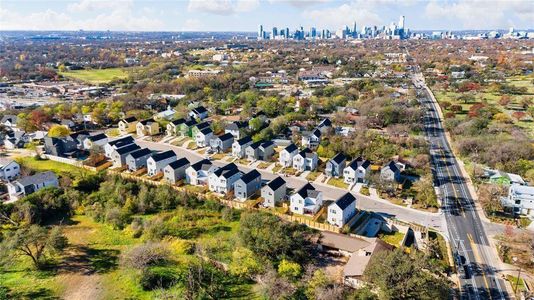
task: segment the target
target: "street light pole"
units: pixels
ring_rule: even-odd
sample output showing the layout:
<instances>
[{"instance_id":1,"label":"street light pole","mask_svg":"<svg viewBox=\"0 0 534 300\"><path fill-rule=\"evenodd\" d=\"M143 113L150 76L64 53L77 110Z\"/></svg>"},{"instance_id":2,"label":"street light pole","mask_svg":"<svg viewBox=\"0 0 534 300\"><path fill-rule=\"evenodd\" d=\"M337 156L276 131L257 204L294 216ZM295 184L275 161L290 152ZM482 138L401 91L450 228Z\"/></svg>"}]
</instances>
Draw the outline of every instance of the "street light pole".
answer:
<instances>
[{"instance_id":1,"label":"street light pole","mask_svg":"<svg viewBox=\"0 0 534 300\"><path fill-rule=\"evenodd\" d=\"M520 265L519 266L518 276L517 278L514 290L514 294L518 295L517 294L517 291L520 279L521 279L521 273L522 269ZM515 257L512 257L513 262L517 264L518 258L514 256Z\"/></svg>"}]
</instances>

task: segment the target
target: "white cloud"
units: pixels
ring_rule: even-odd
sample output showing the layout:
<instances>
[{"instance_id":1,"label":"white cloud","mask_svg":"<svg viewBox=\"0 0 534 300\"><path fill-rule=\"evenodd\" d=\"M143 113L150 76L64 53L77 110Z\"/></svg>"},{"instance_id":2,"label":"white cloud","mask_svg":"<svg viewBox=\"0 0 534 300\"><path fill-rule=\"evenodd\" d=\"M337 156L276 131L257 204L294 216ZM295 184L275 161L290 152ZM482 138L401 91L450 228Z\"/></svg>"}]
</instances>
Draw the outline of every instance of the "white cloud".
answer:
<instances>
[{"instance_id":1,"label":"white cloud","mask_svg":"<svg viewBox=\"0 0 534 300\"><path fill-rule=\"evenodd\" d=\"M193 12L198 12L215 14L220 15L232 15L241 12L246 12L251 11L255 9L259 6L259 0L190 0L188 6L188 11Z\"/></svg>"},{"instance_id":2,"label":"white cloud","mask_svg":"<svg viewBox=\"0 0 534 300\"><path fill-rule=\"evenodd\" d=\"M330 8L311 10L305 10L301 15L306 19L312 20L319 27L324 28L337 29L347 25L352 25L355 21L360 29L364 25L370 25L381 24L382 21L378 14L368 8L359 6L358 4L353 2L348 4L343 4L339 6Z\"/></svg>"},{"instance_id":3,"label":"white cloud","mask_svg":"<svg viewBox=\"0 0 534 300\"><path fill-rule=\"evenodd\" d=\"M305 8L324 3L330 2L333 0L269 0L268 2L275 5L280 4L286 4L299 8Z\"/></svg>"},{"instance_id":4,"label":"white cloud","mask_svg":"<svg viewBox=\"0 0 534 300\"><path fill-rule=\"evenodd\" d=\"M41 12L26 14L10 11L3 9L0 10L0 28L7 30L77 30L81 29L88 30L124 30L141 31L160 30L165 29L163 22L156 18L152 18L147 15L135 15L130 7L120 6L114 9L108 9L101 8L102 12L95 16L81 17L75 17L72 13L68 14L49 9Z\"/></svg>"},{"instance_id":5,"label":"white cloud","mask_svg":"<svg viewBox=\"0 0 534 300\"><path fill-rule=\"evenodd\" d=\"M425 17L431 19L436 18L451 24L450 29L480 29L503 28L524 22L531 23L534 19L534 6L532 1L508 0L465 0L461 1L451 1L447 2L439 1L433 1L428 3L425 8Z\"/></svg>"},{"instance_id":6,"label":"white cloud","mask_svg":"<svg viewBox=\"0 0 534 300\"><path fill-rule=\"evenodd\" d=\"M202 30L202 24L203 24L200 20L196 19L186 19L182 28L182 31L198 31Z\"/></svg>"},{"instance_id":7,"label":"white cloud","mask_svg":"<svg viewBox=\"0 0 534 300\"><path fill-rule=\"evenodd\" d=\"M84 12L97 10L108 9L116 10L117 9L131 9L133 5L132 0L115 0L111 1L93 0L81 0L81 1L69 4L66 9L70 12Z\"/></svg>"}]
</instances>

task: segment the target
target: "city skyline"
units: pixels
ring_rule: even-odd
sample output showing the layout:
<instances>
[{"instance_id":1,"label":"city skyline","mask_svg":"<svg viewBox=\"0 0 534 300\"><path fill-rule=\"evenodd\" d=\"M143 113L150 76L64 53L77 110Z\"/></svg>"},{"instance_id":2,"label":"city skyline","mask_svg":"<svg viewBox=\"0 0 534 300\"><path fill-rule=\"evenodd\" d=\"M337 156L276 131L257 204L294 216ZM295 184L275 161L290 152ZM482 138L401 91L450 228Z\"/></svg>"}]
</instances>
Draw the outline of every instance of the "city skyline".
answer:
<instances>
[{"instance_id":1,"label":"city skyline","mask_svg":"<svg viewBox=\"0 0 534 300\"><path fill-rule=\"evenodd\" d=\"M393 20L398 20L398 15L405 15L409 21L404 25L412 30L482 30L515 28L520 29L533 29L534 9L531 1L488 1L484 0L418 1L410 0L400 1L396 0L366 1L359 0L347 1L313 0L226 0L140 1L135 0L113 1L84 0L74 1L23 1L1 0L0 5L0 30L69 30L154 31L231 31L252 32L257 31L258 24L263 24L267 29L282 24L290 28L322 28L335 31L355 22L360 26L380 26L389 24Z\"/></svg>"}]
</instances>

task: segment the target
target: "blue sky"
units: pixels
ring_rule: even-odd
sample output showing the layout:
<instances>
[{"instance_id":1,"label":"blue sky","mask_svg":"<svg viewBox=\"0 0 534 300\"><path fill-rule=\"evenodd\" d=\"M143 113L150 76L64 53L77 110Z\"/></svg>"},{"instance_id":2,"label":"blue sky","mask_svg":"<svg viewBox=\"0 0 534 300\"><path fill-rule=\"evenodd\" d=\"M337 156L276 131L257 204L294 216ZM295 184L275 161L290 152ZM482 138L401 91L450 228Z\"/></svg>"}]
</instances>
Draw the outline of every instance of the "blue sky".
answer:
<instances>
[{"instance_id":1,"label":"blue sky","mask_svg":"<svg viewBox=\"0 0 534 300\"><path fill-rule=\"evenodd\" d=\"M260 23L269 29L273 26L294 28L298 26L324 28L333 30L338 29L345 24L350 25L356 20L358 27L365 25L383 25L398 21L400 15L406 15L406 27L413 29L438 29L442 30L481 29L534 28L534 0L432 0L428 1L412 0L239 0L116 0L109 1L93 0L63 0L59 1L35 0L0 0L0 30L122 30L145 31L159 30L168 31L256 31Z\"/></svg>"}]
</instances>

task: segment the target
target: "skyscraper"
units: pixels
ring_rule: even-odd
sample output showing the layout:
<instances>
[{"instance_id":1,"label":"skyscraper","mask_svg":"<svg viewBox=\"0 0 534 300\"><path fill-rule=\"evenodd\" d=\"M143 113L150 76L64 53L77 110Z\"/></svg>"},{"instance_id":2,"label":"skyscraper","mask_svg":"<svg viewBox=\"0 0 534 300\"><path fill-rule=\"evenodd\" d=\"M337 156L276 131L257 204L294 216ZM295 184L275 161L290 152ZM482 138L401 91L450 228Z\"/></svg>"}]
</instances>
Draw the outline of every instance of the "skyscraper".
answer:
<instances>
[{"instance_id":1,"label":"skyscraper","mask_svg":"<svg viewBox=\"0 0 534 300\"><path fill-rule=\"evenodd\" d=\"M264 38L264 34L263 25L259 25L258 35L258 39L260 40Z\"/></svg>"},{"instance_id":2,"label":"skyscraper","mask_svg":"<svg viewBox=\"0 0 534 300\"><path fill-rule=\"evenodd\" d=\"M276 39L276 38L278 35L278 31L277 27L273 27L272 30L271 39Z\"/></svg>"}]
</instances>

